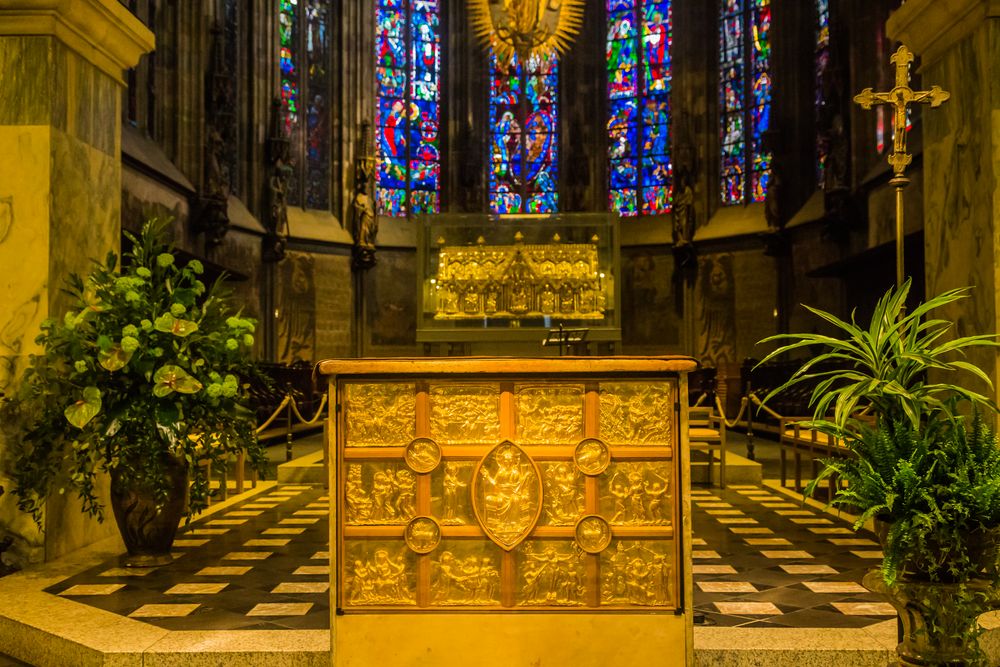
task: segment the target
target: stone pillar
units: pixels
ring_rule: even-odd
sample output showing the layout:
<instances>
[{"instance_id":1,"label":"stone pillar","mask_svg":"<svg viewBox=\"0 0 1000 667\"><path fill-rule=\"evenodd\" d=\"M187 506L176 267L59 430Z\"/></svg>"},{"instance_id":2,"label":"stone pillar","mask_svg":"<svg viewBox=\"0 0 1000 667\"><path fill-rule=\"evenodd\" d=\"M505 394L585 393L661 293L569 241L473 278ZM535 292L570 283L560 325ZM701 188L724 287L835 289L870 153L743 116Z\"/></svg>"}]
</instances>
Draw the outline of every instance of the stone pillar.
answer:
<instances>
[{"instance_id":1,"label":"stone pillar","mask_svg":"<svg viewBox=\"0 0 1000 667\"><path fill-rule=\"evenodd\" d=\"M909 0L888 19L887 34L910 48L920 58L921 90L937 84L951 93L951 99L938 109L923 107L923 182L935 185L923 189L924 207L926 294L930 297L950 288L974 286L972 298L956 304L944 315L956 323L955 335L985 334L1000 331L1000 239L996 223L1000 214L1000 28L1000 3L995 0ZM987 372L996 386L1000 371L997 353L980 349L970 354L968 359Z\"/></svg>"},{"instance_id":2,"label":"stone pillar","mask_svg":"<svg viewBox=\"0 0 1000 667\"><path fill-rule=\"evenodd\" d=\"M31 353L39 351L34 340L45 317L60 316L67 306L61 288L69 272L86 273L91 257L101 257L120 246L121 159L120 151L123 72L154 47L153 35L116 0L0 0L0 305L0 392L12 390ZM22 562L54 558L114 533L114 518L100 526L84 517L73 497L55 496L47 505L44 535L37 530L29 517L17 511L9 480L0 478L8 493L0 497L0 529L15 536L14 559ZM0 433L0 460L4 460L6 446Z\"/></svg>"}]
</instances>

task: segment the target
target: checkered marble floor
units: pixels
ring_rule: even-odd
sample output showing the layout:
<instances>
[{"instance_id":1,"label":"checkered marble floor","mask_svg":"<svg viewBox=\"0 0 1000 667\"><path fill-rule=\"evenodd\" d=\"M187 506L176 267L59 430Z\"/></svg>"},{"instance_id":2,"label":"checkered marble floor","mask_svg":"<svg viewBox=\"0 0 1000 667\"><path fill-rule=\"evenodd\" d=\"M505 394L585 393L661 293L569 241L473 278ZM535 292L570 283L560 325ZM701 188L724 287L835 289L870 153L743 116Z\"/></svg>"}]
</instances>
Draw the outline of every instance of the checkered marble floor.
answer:
<instances>
[{"instance_id":1,"label":"checkered marble floor","mask_svg":"<svg viewBox=\"0 0 1000 667\"><path fill-rule=\"evenodd\" d=\"M328 497L321 487L283 484L196 522L178 534L174 564L145 570L122 569L116 562L103 563L48 588L47 592L172 630L321 629L329 628ZM779 493L759 486L732 486L726 489L693 489L695 608L708 623L724 626L769 627L862 627L895 616L890 607L860 587L861 578L882 557L872 534L854 534L846 522L788 499Z\"/></svg>"},{"instance_id":2,"label":"checkered marble floor","mask_svg":"<svg viewBox=\"0 0 1000 667\"><path fill-rule=\"evenodd\" d=\"M874 534L864 531L855 534L847 522L805 505L765 486L730 486L726 489L692 489L694 606L709 625L753 627L818 627L849 628L864 627L896 616L892 607L861 586L862 577L883 557Z\"/></svg>"}]
</instances>

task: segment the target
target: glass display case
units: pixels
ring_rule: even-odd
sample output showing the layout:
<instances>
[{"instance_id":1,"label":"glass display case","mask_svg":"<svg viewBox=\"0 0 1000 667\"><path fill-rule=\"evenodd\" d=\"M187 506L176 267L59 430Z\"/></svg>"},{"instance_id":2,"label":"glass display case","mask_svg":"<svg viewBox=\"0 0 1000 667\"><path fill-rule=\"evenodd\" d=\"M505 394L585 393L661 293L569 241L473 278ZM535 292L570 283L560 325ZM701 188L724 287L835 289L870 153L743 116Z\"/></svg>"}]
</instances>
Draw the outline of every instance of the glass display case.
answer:
<instances>
[{"instance_id":1,"label":"glass display case","mask_svg":"<svg viewBox=\"0 0 1000 667\"><path fill-rule=\"evenodd\" d=\"M610 344L620 342L618 269L619 250L615 218L606 214L573 214L500 216L478 215L437 215L418 220L418 343L501 342L541 342L551 329L586 330L586 340Z\"/></svg>"}]
</instances>

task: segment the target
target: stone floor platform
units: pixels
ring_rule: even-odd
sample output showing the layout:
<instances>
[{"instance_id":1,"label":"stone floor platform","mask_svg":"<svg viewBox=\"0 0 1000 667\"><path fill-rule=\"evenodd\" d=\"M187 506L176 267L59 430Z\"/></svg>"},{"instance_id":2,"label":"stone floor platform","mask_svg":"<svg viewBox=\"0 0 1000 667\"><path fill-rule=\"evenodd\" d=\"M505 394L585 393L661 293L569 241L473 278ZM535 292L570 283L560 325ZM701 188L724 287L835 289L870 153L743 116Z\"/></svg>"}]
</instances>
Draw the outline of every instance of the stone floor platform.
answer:
<instances>
[{"instance_id":1,"label":"stone floor platform","mask_svg":"<svg viewBox=\"0 0 1000 667\"><path fill-rule=\"evenodd\" d=\"M266 483L214 506L178 536L176 562L138 575L116 566L122 548L116 537L71 556L0 580L0 652L32 665L53 666L281 665L330 665L326 490L320 485ZM773 484L734 485L726 489L699 487L693 491L695 609L709 625L695 626L695 664L709 666L766 665L770 667L881 667L894 664L896 620L882 602L857 586L861 576L877 561L877 546L869 533L853 534L842 517L825 512L820 506L803 504ZM987 644L1000 649L1000 632L989 632ZM986 625L996 627L1000 622L993 618ZM386 652L386 667L394 665Z\"/></svg>"}]
</instances>

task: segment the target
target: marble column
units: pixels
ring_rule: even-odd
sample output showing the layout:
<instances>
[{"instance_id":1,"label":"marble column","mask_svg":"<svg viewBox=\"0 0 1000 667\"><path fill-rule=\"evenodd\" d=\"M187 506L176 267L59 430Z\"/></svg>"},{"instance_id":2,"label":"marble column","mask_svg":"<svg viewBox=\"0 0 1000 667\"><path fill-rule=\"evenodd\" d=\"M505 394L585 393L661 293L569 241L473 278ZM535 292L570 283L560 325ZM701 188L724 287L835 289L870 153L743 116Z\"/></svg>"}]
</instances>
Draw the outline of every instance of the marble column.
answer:
<instances>
[{"instance_id":1,"label":"marble column","mask_svg":"<svg viewBox=\"0 0 1000 667\"><path fill-rule=\"evenodd\" d=\"M121 159L120 148L123 72L154 47L154 36L116 0L0 0L0 268L0 392L12 389L29 356L39 350L34 341L44 318L61 315L67 307L61 289L69 272L86 273L91 257L101 257L120 246ZM0 528L15 537L14 560L23 562L55 558L115 532L113 519L101 525L85 518L74 499L56 495L47 503L44 534L38 530L28 516L17 511L9 481L0 476L0 482L9 492L0 497ZM0 459L4 459L6 445L0 433Z\"/></svg>"},{"instance_id":2,"label":"marble column","mask_svg":"<svg viewBox=\"0 0 1000 667\"><path fill-rule=\"evenodd\" d=\"M1000 84L1000 4L994 0L909 0L888 19L887 35L905 44L920 58L921 90L937 84L951 93L951 99L938 109L923 108L923 181L934 186L923 188L924 208L926 291L927 297L955 287L974 286L972 297L955 305L944 314L956 324L955 335L985 334L1000 331L1000 240L997 223L1000 218ZM996 386L1000 373L1000 358L994 351L971 352L969 360L985 370Z\"/></svg>"}]
</instances>

